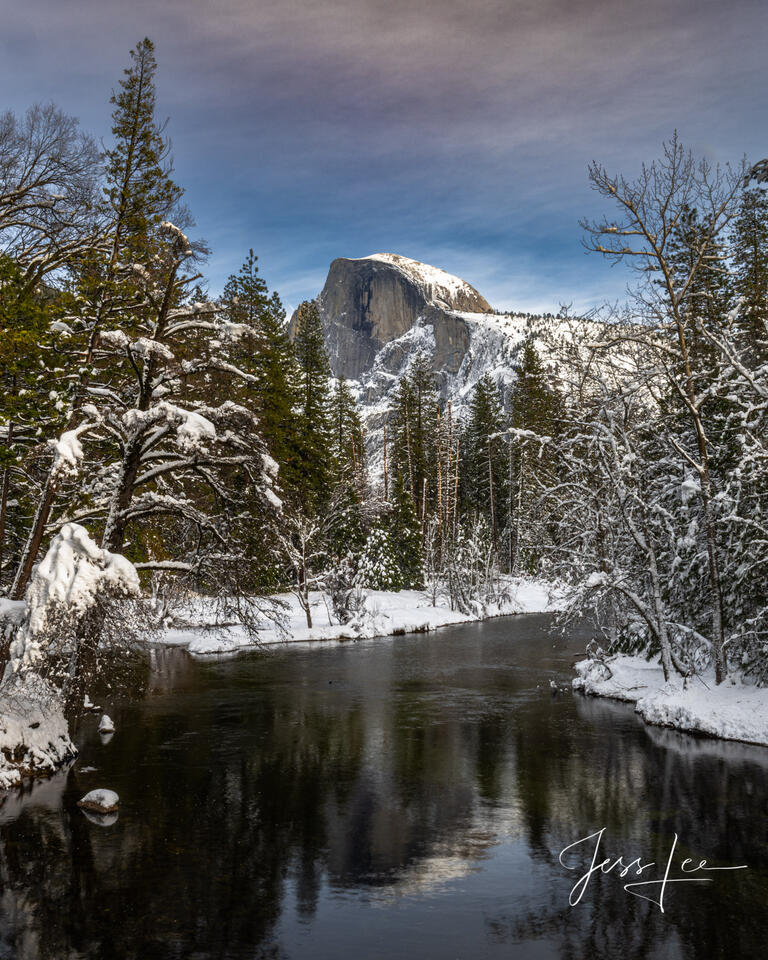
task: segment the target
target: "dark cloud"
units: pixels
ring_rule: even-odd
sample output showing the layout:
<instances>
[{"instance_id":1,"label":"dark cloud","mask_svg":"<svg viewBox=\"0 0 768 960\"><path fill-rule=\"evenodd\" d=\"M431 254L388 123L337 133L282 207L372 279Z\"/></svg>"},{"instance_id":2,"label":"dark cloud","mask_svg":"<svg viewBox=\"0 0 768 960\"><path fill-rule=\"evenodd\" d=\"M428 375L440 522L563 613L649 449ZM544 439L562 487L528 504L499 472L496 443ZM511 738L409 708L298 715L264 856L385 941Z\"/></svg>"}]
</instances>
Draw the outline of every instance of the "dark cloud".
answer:
<instances>
[{"instance_id":1,"label":"dark cloud","mask_svg":"<svg viewBox=\"0 0 768 960\"><path fill-rule=\"evenodd\" d=\"M126 61L128 48L146 33L158 44L160 109L170 115L179 175L199 224L215 251L210 266L215 284L235 266L249 245L258 249L267 277L293 302L316 291L331 257L391 249L437 263L474 281L498 303L551 306L564 299L581 303L618 290L620 275L582 257L576 220L594 203L586 183L585 164L595 156L630 172L677 127L688 144L718 160L763 154L766 124L764 42L768 11L764 2L704 0L629 2L482 0L303 0L182 0L111 2L32 0L5 11L0 78L9 106L18 109L37 99L55 99L98 132L108 129L108 95Z\"/></svg>"}]
</instances>

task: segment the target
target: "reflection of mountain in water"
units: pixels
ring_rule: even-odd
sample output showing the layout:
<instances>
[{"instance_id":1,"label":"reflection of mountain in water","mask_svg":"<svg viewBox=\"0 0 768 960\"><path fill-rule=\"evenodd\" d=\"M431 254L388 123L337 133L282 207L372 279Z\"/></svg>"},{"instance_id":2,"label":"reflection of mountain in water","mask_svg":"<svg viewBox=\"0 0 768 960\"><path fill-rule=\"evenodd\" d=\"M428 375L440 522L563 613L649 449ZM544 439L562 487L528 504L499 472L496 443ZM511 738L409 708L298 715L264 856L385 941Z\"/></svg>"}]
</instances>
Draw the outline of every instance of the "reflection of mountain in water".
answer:
<instances>
[{"instance_id":1,"label":"reflection of mountain in water","mask_svg":"<svg viewBox=\"0 0 768 960\"><path fill-rule=\"evenodd\" d=\"M107 748L85 727L82 756L70 774L38 786L24 802L9 798L0 810L1 872L0 958L297 956L509 956L510 944L528 943L541 957L692 957L749 956L767 932L763 915L768 859L764 799L768 794L768 768L759 748L730 755L667 744L623 706L535 690L567 662L541 631L542 617L447 630L432 636L269 654L220 663L195 663L179 653L160 654L146 701L117 711L118 735ZM673 908L663 917L648 904L627 897L618 881L602 877L581 909L568 910L567 893L575 878L556 863L561 848L604 825L610 853L661 859L675 830L693 854L751 864L750 876L673 892ZM120 820L109 830L90 825L74 804L87 789L108 785L121 795ZM418 916L419 948L398 942L402 904ZM374 931L385 922L391 941L374 951ZM322 917L323 941L300 937ZM97 773L78 772L90 763Z\"/></svg>"}]
</instances>

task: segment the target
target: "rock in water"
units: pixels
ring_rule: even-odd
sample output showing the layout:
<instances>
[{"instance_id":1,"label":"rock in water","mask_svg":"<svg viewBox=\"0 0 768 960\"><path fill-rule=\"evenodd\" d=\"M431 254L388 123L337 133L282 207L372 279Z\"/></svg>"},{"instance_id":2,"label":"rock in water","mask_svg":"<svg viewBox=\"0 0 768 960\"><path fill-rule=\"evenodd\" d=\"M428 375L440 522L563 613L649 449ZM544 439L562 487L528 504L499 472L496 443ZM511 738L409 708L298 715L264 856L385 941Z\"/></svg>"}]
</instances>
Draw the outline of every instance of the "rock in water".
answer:
<instances>
[{"instance_id":1,"label":"rock in water","mask_svg":"<svg viewBox=\"0 0 768 960\"><path fill-rule=\"evenodd\" d=\"M117 793L107 789L99 789L88 792L78 803L79 807L98 813L105 814L113 813L118 810L119 800Z\"/></svg>"},{"instance_id":2,"label":"rock in water","mask_svg":"<svg viewBox=\"0 0 768 960\"><path fill-rule=\"evenodd\" d=\"M104 714L101 719L99 724L98 731L101 733L114 733L115 729L113 722L110 717L106 714Z\"/></svg>"}]
</instances>

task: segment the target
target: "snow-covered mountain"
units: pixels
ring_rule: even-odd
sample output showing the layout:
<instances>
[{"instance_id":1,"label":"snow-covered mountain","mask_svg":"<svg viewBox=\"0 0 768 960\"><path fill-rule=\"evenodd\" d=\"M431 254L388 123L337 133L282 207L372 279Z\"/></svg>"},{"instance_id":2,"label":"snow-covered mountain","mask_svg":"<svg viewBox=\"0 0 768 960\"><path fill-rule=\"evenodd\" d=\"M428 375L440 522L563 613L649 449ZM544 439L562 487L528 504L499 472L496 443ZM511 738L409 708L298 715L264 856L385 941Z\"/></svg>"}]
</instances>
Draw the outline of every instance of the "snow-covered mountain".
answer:
<instances>
[{"instance_id":1,"label":"snow-covered mountain","mask_svg":"<svg viewBox=\"0 0 768 960\"><path fill-rule=\"evenodd\" d=\"M461 416L476 382L488 372L504 391L514 378L513 367L521 342L537 320L528 316L497 314L476 289L461 279L432 266L396 254L382 253L359 259L334 259L318 301L333 373L345 377L356 392L367 429L371 467L375 474L380 453L382 428L391 404L393 390L420 352L429 354L442 397L452 404L455 415Z\"/></svg>"}]
</instances>

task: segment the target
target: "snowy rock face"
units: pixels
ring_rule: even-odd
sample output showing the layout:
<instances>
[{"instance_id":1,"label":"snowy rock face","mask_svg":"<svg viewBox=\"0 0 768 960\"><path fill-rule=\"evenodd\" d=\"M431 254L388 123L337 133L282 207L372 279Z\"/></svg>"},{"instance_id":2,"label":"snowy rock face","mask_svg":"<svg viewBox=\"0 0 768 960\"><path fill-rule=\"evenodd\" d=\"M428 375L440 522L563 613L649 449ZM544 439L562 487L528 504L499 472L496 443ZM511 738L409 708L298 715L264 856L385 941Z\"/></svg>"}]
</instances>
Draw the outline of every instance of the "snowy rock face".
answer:
<instances>
[{"instance_id":1,"label":"snowy rock face","mask_svg":"<svg viewBox=\"0 0 768 960\"><path fill-rule=\"evenodd\" d=\"M400 338L414 327L427 313L426 323L433 328L436 348L436 369L456 364L467 345L466 325L452 311L491 313L491 307L479 293L463 281L429 265L393 254L378 254L362 259L337 259L332 262L326 282L318 300L334 375L358 381L372 368L375 358L385 345Z\"/></svg>"},{"instance_id":2,"label":"snowy rock face","mask_svg":"<svg viewBox=\"0 0 768 960\"><path fill-rule=\"evenodd\" d=\"M380 472L384 425L391 402L391 394L418 354L426 353L431 359L440 393L460 417L477 381L488 372L502 390L514 380L513 368L519 348L527 333L537 326L538 318L497 314L480 294L466 282L432 266L394 254L377 254L361 259L334 259L318 302L333 374L348 379L356 392L366 427L370 468L374 475Z\"/></svg>"}]
</instances>

